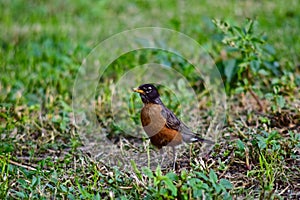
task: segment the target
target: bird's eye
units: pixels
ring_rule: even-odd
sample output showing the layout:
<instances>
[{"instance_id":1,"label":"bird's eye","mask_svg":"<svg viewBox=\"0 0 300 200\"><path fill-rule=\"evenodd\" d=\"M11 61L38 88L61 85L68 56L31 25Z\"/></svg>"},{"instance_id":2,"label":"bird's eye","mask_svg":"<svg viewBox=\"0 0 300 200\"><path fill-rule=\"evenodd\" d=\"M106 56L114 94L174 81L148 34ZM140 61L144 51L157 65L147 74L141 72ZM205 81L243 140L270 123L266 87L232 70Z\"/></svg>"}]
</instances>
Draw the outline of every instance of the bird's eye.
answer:
<instances>
[{"instance_id":1,"label":"bird's eye","mask_svg":"<svg viewBox=\"0 0 300 200\"><path fill-rule=\"evenodd\" d=\"M146 90L146 93L151 93L152 91L153 90L148 88L148 90Z\"/></svg>"}]
</instances>

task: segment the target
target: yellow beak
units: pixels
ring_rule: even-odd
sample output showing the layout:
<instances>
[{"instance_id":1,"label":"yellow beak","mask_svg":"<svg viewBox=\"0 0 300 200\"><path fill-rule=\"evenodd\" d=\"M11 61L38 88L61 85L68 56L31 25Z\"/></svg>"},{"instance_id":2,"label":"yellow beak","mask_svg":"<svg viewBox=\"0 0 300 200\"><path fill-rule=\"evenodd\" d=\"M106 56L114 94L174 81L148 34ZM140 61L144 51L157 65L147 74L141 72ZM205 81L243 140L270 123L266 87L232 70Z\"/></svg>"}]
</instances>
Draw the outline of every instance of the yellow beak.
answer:
<instances>
[{"instance_id":1,"label":"yellow beak","mask_svg":"<svg viewBox=\"0 0 300 200\"><path fill-rule=\"evenodd\" d=\"M138 88L134 88L133 91L138 93L142 94L146 93L144 91Z\"/></svg>"}]
</instances>

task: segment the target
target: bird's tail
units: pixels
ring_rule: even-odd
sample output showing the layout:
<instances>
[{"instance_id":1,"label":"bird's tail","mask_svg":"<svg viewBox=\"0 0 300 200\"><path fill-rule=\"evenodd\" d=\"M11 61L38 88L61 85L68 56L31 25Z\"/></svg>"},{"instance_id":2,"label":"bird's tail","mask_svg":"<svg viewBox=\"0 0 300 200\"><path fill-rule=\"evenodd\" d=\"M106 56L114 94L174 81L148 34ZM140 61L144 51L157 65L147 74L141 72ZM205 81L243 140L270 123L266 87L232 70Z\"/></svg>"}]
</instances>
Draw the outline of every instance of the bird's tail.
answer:
<instances>
[{"instance_id":1,"label":"bird's tail","mask_svg":"<svg viewBox=\"0 0 300 200\"><path fill-rule=\"evenodd\" d=\"M182 135L183 137L184 142L189 143L199 142L203 142L209 144L214 144L216 143L210 140L199 137L193 134L194 135L190 134L184 134Z\"/></svg>"},{"instance_id":2,"label":"bird's tail","mask_svg":"<svg viewBox=\"0 0 300 200\"><path fill-rule=\"evenodd\" d=\"M214 142L210 140L202 138L198 136L193 132L184 124L182 123L180 127L180 132L182 135L183 141L187 143L202 142L209 144L214 144Z\"/></svg>"},{"instance_id":3,"label":"bird's tail","mask_svg":"<svg viewBox=\"0 0 300 200\"><path fill-rule=\"evenodd\" d=\"M201 142L213 145L214 144L216 143L210 140L206 139L196 136L197 137L195 137L197 141L194 142Z\"/></svg>"}]
</instances>

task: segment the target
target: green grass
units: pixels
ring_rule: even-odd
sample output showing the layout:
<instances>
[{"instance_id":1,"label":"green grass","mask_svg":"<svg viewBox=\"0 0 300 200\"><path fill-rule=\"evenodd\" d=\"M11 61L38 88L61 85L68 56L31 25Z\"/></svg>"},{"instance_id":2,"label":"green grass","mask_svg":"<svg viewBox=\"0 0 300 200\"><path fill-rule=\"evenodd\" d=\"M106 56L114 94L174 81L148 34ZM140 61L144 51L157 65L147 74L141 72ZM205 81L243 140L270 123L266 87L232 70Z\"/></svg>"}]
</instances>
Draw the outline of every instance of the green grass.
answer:
<instances>
[{"instance_id":1,"label":"green grass","mask_svg":"<svg viewBox=\"0 0 300 200\"><path fill-rule=\"evenodd\" d=\"M134 1L130 2L116 1L20 1L10 1L2 0L0 4L0 133L0 199L47 199L51 198L86 199L137 199L141 198L154 199L186 199L195 198L218 199L244 198L257 199L299 199L300 131L300 79L299 58L300 46L299 36L300 30L300 6L297 0L285 1L216 1L150 1ZM135 51L124 55L112 63L99 82L91 102L97 106L95 111L99 125L96 130L113 142L117 147L114 153L123 156L113 164L106 161L106 156L94 158L87 149L95 146L85 143L79 136L83 130L74 120L72 103L74 83L82 61L98 43L121 31L146 26L163 27L182 32L199 42L209 53L217 65L224 79L228 100L228 109L225 125L220 132L220 137L212 150L204 156L200 156L201 150L199 144L181 147L176 170L172 171L171 164L167 162L163 168L147 168L148 157L134 158L135 162L129 161L125 155L136 155L137 152L150 153L151 158L157 151L151 146L147 146L147 138L133 138L129 132L123 131L114 122L110 110L111 92L124 73L136 66L144 64L151 60L157 63L168 65L185 76L195 91L200 110L183 109L181 104L190 105L192 96L182 88L182 80L178 80L168 88L160 87L165 104L188 123L190 119L185 113L200 113L200 123L194 123L196 129L204 133L214 113L211 109L212 104L202 80L197 77L190 64L183 59L171 53L159 51ZM229 41L240 42L241 46L234 50L227 43L223 43L222 39L233 36L213 24L213 18L225 21L232 26L243 28L247 18L256 20L254 30L243 38L229 38ZM122 122L124 126L130 127L140 123L138 110L142 107L139 97L131 94L117 104L121 107L129 108L129 118L124 117ZM263 44L257 46L269 52L267 56L258 54L255 58L244 52L252 49L247 40L248 36L254 36L264 40ZM261 62L256 73L251 67L251 62L256 59ZM97 153L108 152L108 146L100 146ZM254 95L265 108L261 112ZM181 91L180 97L169 89ZM121 91L129 91L129 87ZM122 165L124 158L127 163ZM143 134L142 129L137 134ZM241 70L240 75L236 71Z\"/></svg>"}]
</instances>

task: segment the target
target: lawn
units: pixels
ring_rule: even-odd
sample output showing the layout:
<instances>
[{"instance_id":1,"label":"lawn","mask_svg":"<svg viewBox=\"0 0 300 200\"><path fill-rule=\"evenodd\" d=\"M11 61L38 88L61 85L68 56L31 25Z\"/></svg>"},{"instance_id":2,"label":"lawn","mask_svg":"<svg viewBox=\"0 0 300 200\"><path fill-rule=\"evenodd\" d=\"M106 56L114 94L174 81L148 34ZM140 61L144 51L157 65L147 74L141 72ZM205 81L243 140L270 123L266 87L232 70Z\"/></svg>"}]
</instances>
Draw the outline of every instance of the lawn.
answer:
<instances>
[{"instance_id":1,"label":"lawn","mask_svg":"<svg viewBox=\"0 0 300 200\"><path fill-rule=\"evenodd\" d=\"M130 1L43 1L1 0L0 5L0 136L0 199L223 199L300 199L300 45L300 6L297 0L283 1L232 1ZM132 92L132 88L147 82L156 82L164 104L198 134L216 142L211 146L198 143L177 147L178 156L175 169L172 169L172 162L169 148L165 148L164 161L160 166L159 151L151 145L141 126L139 112L143 105L138 95Z\"/></svg>"}]
</instances>

